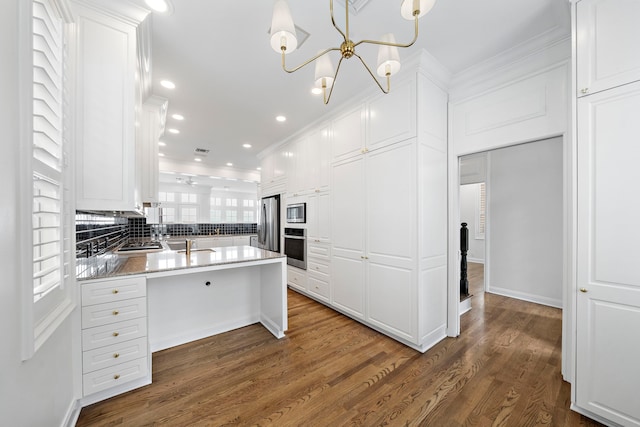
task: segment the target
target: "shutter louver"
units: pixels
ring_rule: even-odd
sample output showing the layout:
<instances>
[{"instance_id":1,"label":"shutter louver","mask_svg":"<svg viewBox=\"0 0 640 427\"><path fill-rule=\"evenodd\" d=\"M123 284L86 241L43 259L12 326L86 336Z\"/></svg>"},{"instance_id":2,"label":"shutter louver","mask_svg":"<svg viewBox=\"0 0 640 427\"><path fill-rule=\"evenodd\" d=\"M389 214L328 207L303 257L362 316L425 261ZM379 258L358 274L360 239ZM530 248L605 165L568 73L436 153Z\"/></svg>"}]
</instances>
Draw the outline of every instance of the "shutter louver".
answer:
<instances>
[{"instance_id":1,"label":"shutter louver","mask_svg":"<svg viewBox=\"0 0 640 427\"><path fill-rule=\"evenodd\" d=\"M34 0L33 5L33 155L32 163L33 171L33 276L34 300L38 300L51 290L61 285L63 276L62 218L63 208L63 113L63 43L62 20L46 1Z\"/></svg>"}]
</instances>

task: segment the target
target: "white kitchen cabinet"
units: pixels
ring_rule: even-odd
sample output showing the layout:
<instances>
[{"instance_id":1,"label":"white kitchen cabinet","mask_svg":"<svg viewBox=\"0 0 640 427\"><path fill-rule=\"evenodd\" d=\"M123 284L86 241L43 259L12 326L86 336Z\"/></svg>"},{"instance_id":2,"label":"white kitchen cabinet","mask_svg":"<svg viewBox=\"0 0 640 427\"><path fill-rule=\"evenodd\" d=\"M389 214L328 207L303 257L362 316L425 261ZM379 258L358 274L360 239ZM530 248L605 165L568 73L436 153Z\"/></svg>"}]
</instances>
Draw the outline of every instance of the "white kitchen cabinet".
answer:
<instances>
[{"instance_id":1,"label":"white kitchen cabinet","mask_svg":"<svg viewBox=\"0 0 640 427\"><path fill-rule=\"evenodd\" d=\"M577 96L584 96L632 82L640 80L640 54L638 54L640 46L640 3L636 0L581 0L576 5L577 15L576 19L577 63Z\"/></svg>"},{"instance_id":2,"label":"white kitchen cabinet","mask_svg":"<svg viewBox=\"0 0 640 427\"><path fill-rule=\"evenodd\" d=\"M136 178L135 174L136 160L135 130L137 47L136 26L147 14L142 12L135 16L121 16L116 13L107 13L92 7L90 2L73 3L73 11L76 19L78 51L76 61L76 121L76 209L81 210L112 210L121 211L142 210L141 202L136 191Z\"/></svg>"},{"instance_id":3,"label":"white kitchen cabinet","mask_svg":"<svg viewBox=\"0 0 640 427\"><path fill-rule=\"evenodd\" d=\"M304 270L299 269L288 265L287 272L287 284L291 287L302 292L306 291L307 278Z\"/></svg>"},{"instance_id":4,"label":"white kitchen cabinet","mask_svg":"<svg viewBox=\"0 0 640 427\"><path fill-rule=\"evenodd\" d=\"M307 159L306 163L307 169L304 174L308 177L307 188L312 192L319 192L328 191L330 187L331 173L331 160L330 131L328 126L323 126L310 134L307 149Z\"/></svg>"},{"instance_id":5,"label":"white kitchen cabinet","mask_svg":"<svg viewBox=\"0 0 640 427\"><path fill-rule=\"evenodd\" d=\"M359 319L365 318L365 235L366 196L365 189L365 156L358 156L333 165L332 171L332 199L331 208L332 225L331 246L332 280L331 303L337 308Z\"/></svg>"},{"instance_id":6,"label":"white kitchen cabinet","mask_svg":"<svg viewBox=\"0 0 640 427\"><path fill-rule=\"evenodd\" d=\"M331 153L333 161L338 161L349 158L353 156L361 154L365 147L365 118L366 110L363 106L358 108L341 116L332 122L331 140Z\"/></svg>"},{"instance_id":7,"label":"white kitchen cabinet","mask_svg":"<svg viewBox=\"0 0 640 427\"><path fill-rule=\"evenodd\" d=\"M291 165L291 174L287 176L287 193L292 197L297 197L307 192L308 190L310 178L309 173L309 169L307 165L309 161L307 149L310 141L306 138L301 138L290 144L290 149L288 152L288 158Z\"/></svg>"},{"instance_id":8,"label":"white kitchen cabinet","mask_svg":"<svg viewBox=\"0 0 640 427\"><path fill-rule=\"evenodd\" d=\"M416 147L415 140L391 146L342 163L335 164L333 168L332 239L332 274L331 278L333 302L342 309L361 316L372 324L403 338L415 342L417 338L416 278L415 274L416 246Z\"/></svg>"},{"instance_id":9,"label":"white kitchen cabinet","mask_svg":"<svg viewBox=\"0 0 640 427\"><path fill-rule=\"evenodd\" d=\"M323 242L328 242L330 238L331 211L330 207L331 199L331 194L328 192L311 193L307 198L306 212L307 214L307 241L316 243Z\"/></svg>"},{"instance_id":10,"label":"white kitchen cabinet","mask_svg":"<svg viewBox=\"0 0 640 427\"><path fill-rule=\"evenodd\" d=\"M261 159L261 196L265 197L276 194L281 194L286 192L286 179L293 169L293 164L291 160L292 153L289 143L278 147Z\"/></svg>"},{"instance_id":11,"label":"white kitchen cabinet","mask_svg":"<svg viewBox=\"0 0 640 427\"><path fill-rule=\"evenodd\" d=\"M147 316L146 278L138 276L131 276L124 278L81 282L82 374L83 372L83 403L88 404L99 401L150 383L151 359L147 333L148 329Z\"/></svg>"},{"instance_id":12,"label":"white kitchen cabinet","mask_svg":"<svg viewBox=\"0 0 640 427\"><path fill-rule=\"evenodd\" d=\"M250 246L250 236L246 235L247 236L244 235L240 236L233 236L233 246Z\"/></svg>"},{"instance_id":13,"label":"white kitchen cabinet","mask_svg":"<svg viewBox=\"0 0 640 427\"><path fill-rule=\"evenodd\" d=\"M634 236L640 211L640 200L624 190L624 186L640 181L640 171L637 164L640 157L638 112L640 108L640 81L606 90L579 98L577 119L578 127L578 237L576 307L576 356L575 375L576 405L579 410L584 410L624 426L640 426L640 408L637 404L637 380L640 376L640 328L640 272L634 268L621 268L622 260L634 260L640 258L640 249Z\"/></svg>"},{"instance_id":14,"label":"white kitchen cabinet","mask_svg":"<svg viewBox=\"0 0 640 427\"><path fill-rule=\"evenodd\" d=\"M409 139L416 136L416 89L414 80L408 80L395 85L389 94L380 94L368 103L366 130L366 148L371 151L393 143Z\"/></svg>"}]
</instances>

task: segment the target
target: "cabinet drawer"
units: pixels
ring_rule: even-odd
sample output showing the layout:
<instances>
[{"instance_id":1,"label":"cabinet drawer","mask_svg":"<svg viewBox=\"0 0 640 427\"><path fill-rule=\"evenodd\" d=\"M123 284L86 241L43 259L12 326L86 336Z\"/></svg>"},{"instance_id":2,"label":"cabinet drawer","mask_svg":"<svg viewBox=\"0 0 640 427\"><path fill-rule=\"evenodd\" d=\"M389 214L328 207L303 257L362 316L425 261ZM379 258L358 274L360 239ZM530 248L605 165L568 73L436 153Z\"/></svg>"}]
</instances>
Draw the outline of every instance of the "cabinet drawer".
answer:
<instances>
[{"instance_id":1,"label":"cabinet drawer","mask_svg":"<svg viewBox=\"0 0 640 427\"><path fill-rule=\"evenodd\" d=\"M328 264L316 262L310 260L307 265L308 269L308 272L319 272L329 276L330 273Z\"/></svg>"},{"instance_id":2,"label":"cabinet drawer","mask_svg":"<svg viewBox=\"0 0 640 427\"><path fill-rule=\"evenodd\" d=\"M297 287L302 289L306 289L306 274L293 268L288 268L288 273L287 282L292 286Z\"/></svg>"},{"instance_id":3,"label":"cabinet drawer","mask_svg":"<svg viewBox=\"0 0 640 427\"><path fill-rule=\"evenodd\" d=\"M325 300L329 301L329 292L330 288L328 280L328 277L321 274L310 274L308 278L308 292L309 292ZM324 280L325 276L327 280Z\"/></svg>"},{"instance_id":4,"label":"cabinet drawer","mask_svg":"<svg viewBox=\"0 0 640 427\"><path fill-rule=\"evenodd\" d=\"M122 363L127 362L147 356L147 336L136 339L127 341L120 343L83 352L83 373L87 373L117 365Z\"/></svg>"},{"instance_id":5,"label":"cabinet drawer","mask_svg":"<svg viewBox=\"0 0 640 427\"><path fill-rule=\"evenodd\" d=\"M83 351L90 350L142 337L147 336L147 319L143 317L127 321L109 324L93 328L85 329L82 332L82 347Z\"/></svg>"},{"instance_id":6,"label":"cabinet drawer","mask_svg":"<svg viewBox=\"0 0 640 427\"><path fill-rule=\"evenodd\" d=\"M133 299L83 307L82 310L82 328L85 329L142 317L145 317L147 313L146 301L146 297Z\"/></svg>"},{"instance_id":7,"label":"cabinet drawer","mask_svg":"<svg viewBox=\"0 0 640 427\"><path fill-rule=\"evenodd\" d=\"M99 370L83 375L83 390L85 396L125 383L129 381L144 377L148 374L149 367L147 356L133 361L123 363L104 369Z\"/></svg>"},{"instance_id":8,"label":"cabinet drawer","mask_svg":"<svg viewBox=\"0 0 640 427\"><path fill-rule=\"evenodd\" d=\"M308 258L316 258L324 260L329 260L330 254L330 249L329 244L325 243L308 243Z\"/></svg>"},{"instance_id":9,"label":"cabinet drawer","mask_svg":"<svg viewBox=\"0 0 640 427\"><path fill-rule=\"evenodd\" d=\"M82 305L85 306L123 300L128 299L142 297L146 296L146 280L142 277L132 277L129 278L88 283L82 285Z\"/></svg>"}]
</instances>

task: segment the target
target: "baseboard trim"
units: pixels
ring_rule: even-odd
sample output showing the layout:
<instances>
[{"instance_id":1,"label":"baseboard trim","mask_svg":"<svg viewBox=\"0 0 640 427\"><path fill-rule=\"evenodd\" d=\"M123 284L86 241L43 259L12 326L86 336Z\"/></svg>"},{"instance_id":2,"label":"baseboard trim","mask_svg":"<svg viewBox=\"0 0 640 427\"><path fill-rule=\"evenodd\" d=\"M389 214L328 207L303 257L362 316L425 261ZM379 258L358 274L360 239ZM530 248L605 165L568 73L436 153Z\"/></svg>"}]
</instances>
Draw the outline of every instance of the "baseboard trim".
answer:
<instances>
[{"instance_id":1,"label":"baseboard trim","mask_svg":"<svg viewBox=\"0 0 640 427\"><path fill-rule=\"evenodd\" d=\"M485 264L485 260L483 259L467 258L467 261L471 263Z\"/></svg>"},{"instance_id":2,"label":"baseboard trim","mask_svg":"<svg viewBox=\"0 0 640 427\"><path fill-rule=\"evenodd\" d=\"M504 296L534 303L557 308L563 309L562 300L558 300L551 298L512 290L493 286L487 285L486 292Z\"/></svg>"},{"instance_id":3,"label":"baseboard trim","mask_svg":"<svg viewBox=\"0 0 640 427\"><path fill-rule=\"evenodd\" d=\"M75 400L70 403L69 407L61 424L61 427L74 427L76 424L80 414L82 408L78 400Z\"/></svg>"},{"instance_id":4,"label":"baseboard trim","mask_svg":"<svg viewBox=\"0 0 640 427\"><path fill-rule=\"evenodd\" d=\"M471 302L473 297L469 297L459 303L459 310L460 316L471 310L472 307Z\"/></svg>"}]
</instances>

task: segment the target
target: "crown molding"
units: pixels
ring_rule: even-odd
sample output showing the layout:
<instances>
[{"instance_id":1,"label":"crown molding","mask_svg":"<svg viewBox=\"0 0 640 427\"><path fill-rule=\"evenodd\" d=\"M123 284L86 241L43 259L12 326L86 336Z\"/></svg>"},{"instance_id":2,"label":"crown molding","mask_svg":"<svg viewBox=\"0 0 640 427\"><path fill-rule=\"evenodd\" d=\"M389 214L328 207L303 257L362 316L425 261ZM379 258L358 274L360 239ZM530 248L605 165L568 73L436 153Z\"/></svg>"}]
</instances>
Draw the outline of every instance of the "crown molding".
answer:
<instances>
[{"instance_id":1,"label":"crown molding","mask_svg":"<svg viewBox=\"0 0 640 427\"><path fill-rule=\"evenodd\" d=\"M151 12L150 10L137 5L127 0L111 0L107 2L103 0L71 0L71 4L81 5L107 15L131 25L138 26Z\"/></svg>"}]
</instances>

